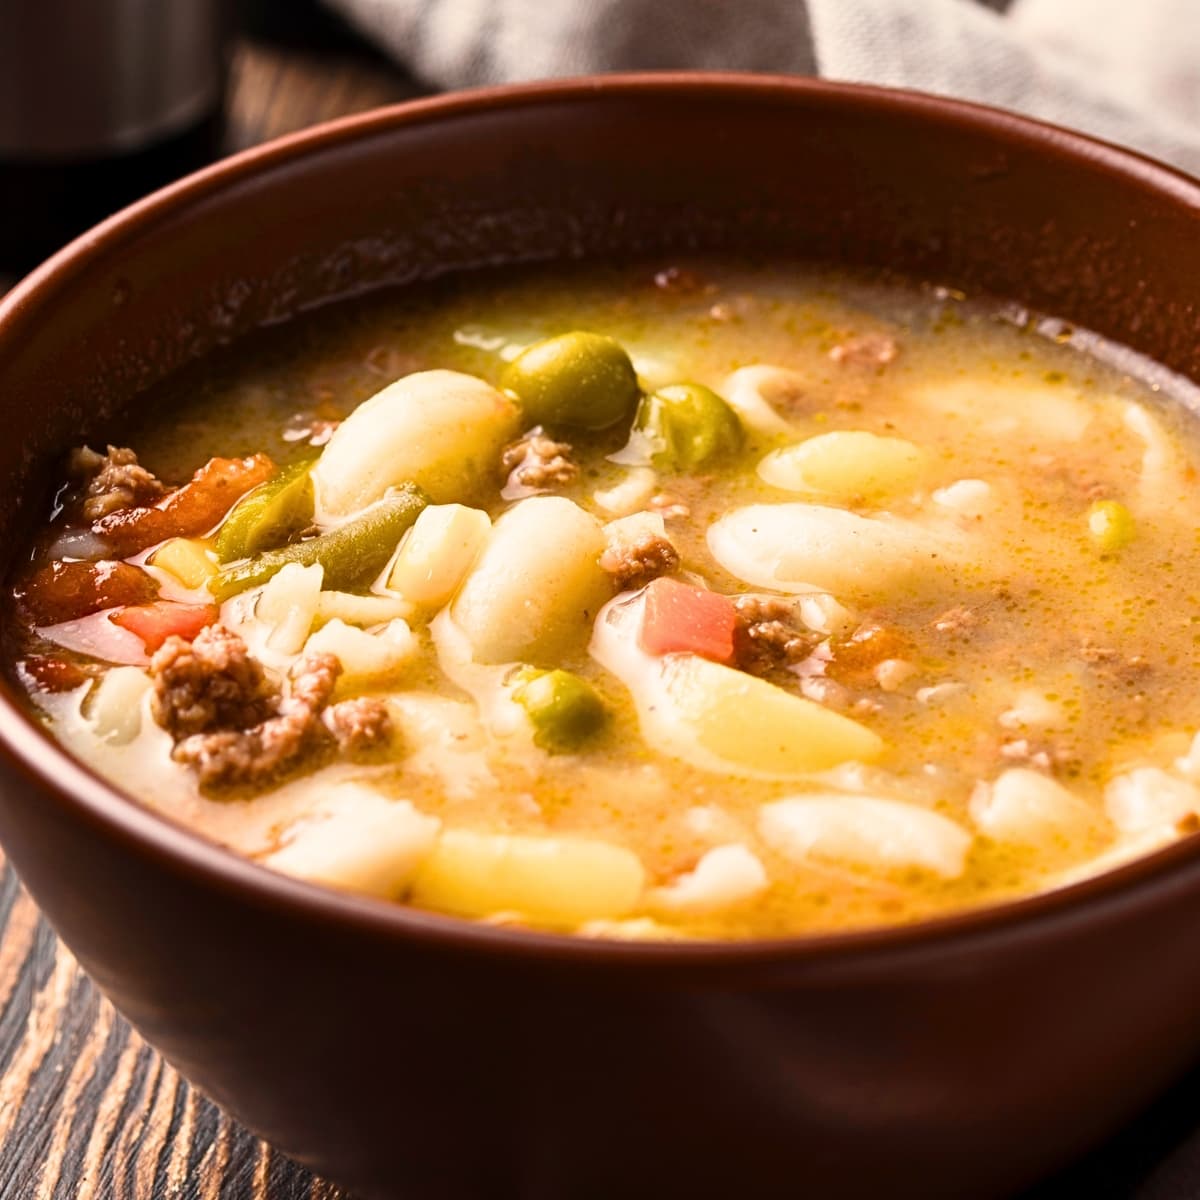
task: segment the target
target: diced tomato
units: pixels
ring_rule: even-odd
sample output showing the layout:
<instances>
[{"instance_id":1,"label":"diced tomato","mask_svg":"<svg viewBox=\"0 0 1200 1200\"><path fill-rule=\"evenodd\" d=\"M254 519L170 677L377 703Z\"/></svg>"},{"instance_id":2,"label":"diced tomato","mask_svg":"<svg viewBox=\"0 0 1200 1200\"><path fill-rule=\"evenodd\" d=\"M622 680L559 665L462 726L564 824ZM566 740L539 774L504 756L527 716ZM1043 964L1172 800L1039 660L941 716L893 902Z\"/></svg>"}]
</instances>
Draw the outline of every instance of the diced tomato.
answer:
<instances>
[{"instance_id":1,"label":"diced tomato","mask_svg":"<svg viewBox=\"0 0 1200 1200\"><path fill-rule=\"evenodd\" d=\"M724 664L733 658L736 611L728 596L690 586L666 577L654 580L645 590L643 619L639 640L643 649L654 656L675 652L691 652Z\"/></svg>"},{"instance_id":2,"label":"diced tomato","mask_svg":"<svg viewBox=\"0 0 1200 1200\"><path fill-rule=\"evenodd\" d=\"M155 653L171 635L177 635L190 642L204 628L217 620L219 610L213 605L197 605L161 600L150 604L122 608L110 615L109 619L115 624L133 633L142 640L148 653Z\"/></svg>"},{"instance_id":3,"label":"diced tomato","mask_svg":"<svg viewBox=\"0 0 1200 1200\"><path fill-rule=\"evenodd\" d=\"M126 557L171 537L195 537L206 533L215 527L241 496L268 479L276 471L273 462L262 453L243 459L213 458L196 472L191 481L170 493L154 506L142 506L118 510L96 521L92 531L104 538L116 556Z\"/></svg>"},{"instance_id":4,"label":"diced tomato","mask_svg":"<svg viewBox=\"0 0 1200 1200\"><path fill-rule=\"evenodd\" d=\"M55 693L73 690L91 678L91 673L78 663L45 655L31 655L19 661L17 665L18 672L27 686L46 692Z\"/></svg>"},{"instance_id":5,"label":"diced tomato","mask_svg":"<svg viewBox=\"0 0 1200 1200\"><path fill-rule=\"evenodd\" d=\"M146 571L130 564L108 560L95 562L53 562L14 588L14 596L26 619L32 626L47 626L79 618L104 609L120 605L140 605L152 600L158 594L158 584Z\"/></svg>"}]
</instances>

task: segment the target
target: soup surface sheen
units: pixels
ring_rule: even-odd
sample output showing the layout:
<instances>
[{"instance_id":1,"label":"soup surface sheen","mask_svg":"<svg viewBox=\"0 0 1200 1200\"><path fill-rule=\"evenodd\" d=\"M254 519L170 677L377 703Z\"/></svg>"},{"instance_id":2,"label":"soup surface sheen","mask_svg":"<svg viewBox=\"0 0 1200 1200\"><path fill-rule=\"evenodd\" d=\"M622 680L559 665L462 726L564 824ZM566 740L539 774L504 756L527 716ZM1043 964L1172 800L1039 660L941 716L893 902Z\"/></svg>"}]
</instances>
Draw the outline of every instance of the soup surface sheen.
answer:
<instances>
[{"instance_id":1,"label":"soup surface sheen","mask_svg":"<svg viewBox=\"0 0 1200 1200\"><path fill-rule=\"evenodd\" d=\"M12 597L9 658L51 730L82 759L153 807L232 849L299 876L463 916L615 937L766 937L904 922L1059 886L1200 829L1199 552L1190 506L1198 461L1187 386L1084 334L946 291L801 270L701 264L482 279L364 300L314 314L171 382L115 440L138 455L76 454Z\"/></svg>"}]
</instances>

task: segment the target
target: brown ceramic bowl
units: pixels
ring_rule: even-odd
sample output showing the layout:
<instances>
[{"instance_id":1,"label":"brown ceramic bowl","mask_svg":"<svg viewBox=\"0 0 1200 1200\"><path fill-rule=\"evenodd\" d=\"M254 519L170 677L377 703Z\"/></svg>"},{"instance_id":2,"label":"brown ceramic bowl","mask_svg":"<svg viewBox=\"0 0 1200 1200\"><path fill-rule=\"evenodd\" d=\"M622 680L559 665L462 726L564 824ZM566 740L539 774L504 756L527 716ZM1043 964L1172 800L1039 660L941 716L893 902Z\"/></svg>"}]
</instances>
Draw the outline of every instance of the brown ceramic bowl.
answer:
<instances>
[{"instance_id":1,"label":"brown ceramic bowl","mask_svg":"<svg viewBox=\"0 0 1200 1200\"><path fill-rule=\"evenodd\" d=\"M1112 874L1055 893L912 927L794 941L694 945L602 943L476 925L315 888L268 872L179 828L80 767L30 720L12 684L0 692L0 837L37 901L92 976L142 1033L207 1094L287 1153L368 1195L426 1197L1001 1196L1098 1141L1184 1068L1200 1049L1200 840L1194 838ZM51 260L0 304L0 500L10 515L5 554L22 544L49 462L170 371L265 323L361 289L501 262L703 249L872 264L1021 301L1087 326L1200 379L1200 186L1169 169L1082 137L985 109L916 95L782 78L683 75L606 78L450 96L352 118L249 152L195 176L122 213Z\"/></svg>"}]
</instances>

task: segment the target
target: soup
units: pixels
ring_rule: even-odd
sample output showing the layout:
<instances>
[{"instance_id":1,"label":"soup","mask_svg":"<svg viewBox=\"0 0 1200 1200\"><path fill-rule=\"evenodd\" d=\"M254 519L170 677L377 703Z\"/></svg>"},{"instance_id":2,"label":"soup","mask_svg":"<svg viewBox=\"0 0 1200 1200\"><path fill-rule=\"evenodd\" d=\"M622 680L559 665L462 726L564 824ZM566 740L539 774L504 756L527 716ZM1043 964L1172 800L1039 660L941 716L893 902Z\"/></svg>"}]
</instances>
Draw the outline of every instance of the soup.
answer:
<instances>
[{"instance_id":1,"label":"soup","mask_svg":"<svg viewBox=\"0 0 1200 1200\"><path fill-rule=\"evenodd\" d=\"M1198 462L1186 385L1083 333L943 289L808 270L702 263L473 279L321 310L169 382L107 449L77 449L11 595L9 659L49 729L82 760L169 817L280 872L449 914L600 936L661 938L790 936L915 920L1063 885L1200 829L1200 699L1194 686L1200 558L1188 507Z\"/></svg>"}]
</instances>

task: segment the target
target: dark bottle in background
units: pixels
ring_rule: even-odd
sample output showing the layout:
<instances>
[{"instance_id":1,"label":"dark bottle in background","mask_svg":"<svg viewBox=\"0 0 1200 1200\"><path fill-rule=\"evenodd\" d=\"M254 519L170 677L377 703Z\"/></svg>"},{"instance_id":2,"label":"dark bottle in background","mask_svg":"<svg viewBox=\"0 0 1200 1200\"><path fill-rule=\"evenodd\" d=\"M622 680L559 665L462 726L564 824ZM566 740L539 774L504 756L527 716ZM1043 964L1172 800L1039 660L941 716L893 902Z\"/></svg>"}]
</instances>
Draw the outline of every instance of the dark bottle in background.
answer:
<instances>
[{"instance_id":1,"label":"dark bottle in background","mask_svg":"<svg viewBox=\"0 0 1200 1200\"><path fill-rule=\"evenodd\" d=\"M0 273L22 274L87 227L147 192L211 160L219 151L229 25L227 0L0 0Z\"/></svg>"}]
</instances>

